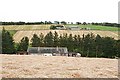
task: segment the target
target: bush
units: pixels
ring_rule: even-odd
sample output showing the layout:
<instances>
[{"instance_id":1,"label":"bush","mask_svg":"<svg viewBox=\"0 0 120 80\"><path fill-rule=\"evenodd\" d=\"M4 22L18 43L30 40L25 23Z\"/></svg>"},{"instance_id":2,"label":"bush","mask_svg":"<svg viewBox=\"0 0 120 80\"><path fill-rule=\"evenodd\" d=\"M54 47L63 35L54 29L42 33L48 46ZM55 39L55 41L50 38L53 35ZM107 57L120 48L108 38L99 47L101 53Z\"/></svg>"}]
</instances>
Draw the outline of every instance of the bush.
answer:
<instances>
[{"instance_id":1,"label":"bush","mask_svg":"<svg viewBox=\"0 0 120 80\"><path fill-rule=\"evenodd\" d=\"M52 25L51 24L50 29L54 29L52 30L56 29L56 26Z\"/></svg>"}]
</instances>

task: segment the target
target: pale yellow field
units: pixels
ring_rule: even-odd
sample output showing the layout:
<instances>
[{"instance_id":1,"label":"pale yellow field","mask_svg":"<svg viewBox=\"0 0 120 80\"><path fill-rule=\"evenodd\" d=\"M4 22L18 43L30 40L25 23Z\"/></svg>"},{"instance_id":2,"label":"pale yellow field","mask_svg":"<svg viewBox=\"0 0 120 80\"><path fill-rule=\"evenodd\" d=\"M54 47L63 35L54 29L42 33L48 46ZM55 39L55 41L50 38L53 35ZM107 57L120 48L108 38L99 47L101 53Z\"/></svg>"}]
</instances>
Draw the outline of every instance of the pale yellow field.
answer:
<instances>
[{"instance_id":1,"label":"pale yellow field","mask_svg":"<svg viewBox=\"0 0 120 80\"><path fill-rule=\"evenodd\" d=\"M104 31L90 30L82 30L78 31L66 30L29 30L31 31L27 30L20 30L22 31L17 31L15 35L13 37L15 41L15 42L19 42L22 38L26 36L31 40L31 39L33 35L33 34L37 34L38 36L42 33L45 35L51 31L53 34L55 31L60 35L67 33L69 36L69 34L73 34L73 36L76 35L80 35L82 37L83 34L85 34L85 35L89 33L93 33L95 35L99 34L99 35L103 37L108 37L106 36L111 37L115 39L118 39L118 33L114 31Z\"/></svg>"},{"instance_id":2,"label":"pale yellow field","mask_svg":"<svg viewBox=\"0 0 120 80\"><path fill-rule=\"evenodd\" d=\"M50 27L50 25L9 25L7 26L8 25L4 26L0 26L0 30L2 30L3 27L7 30L36 30L49 29Z\"/></svg>"},{"instance_id":3,"label":"pale yellow field","mask_svg":"<svg viewBox=\"0 0 120 80\"><path fill-rule=\"evenodd\" d=\"M116 59L97 58L93 58L77 57L58 56L49 56L31 55L1 55L2 63L2 69L0 69L1 75L1 77L10 78L117 78L118 74L118 60ZM1 65L1 61L0 63Z\"/></svg>"}]
</instances>

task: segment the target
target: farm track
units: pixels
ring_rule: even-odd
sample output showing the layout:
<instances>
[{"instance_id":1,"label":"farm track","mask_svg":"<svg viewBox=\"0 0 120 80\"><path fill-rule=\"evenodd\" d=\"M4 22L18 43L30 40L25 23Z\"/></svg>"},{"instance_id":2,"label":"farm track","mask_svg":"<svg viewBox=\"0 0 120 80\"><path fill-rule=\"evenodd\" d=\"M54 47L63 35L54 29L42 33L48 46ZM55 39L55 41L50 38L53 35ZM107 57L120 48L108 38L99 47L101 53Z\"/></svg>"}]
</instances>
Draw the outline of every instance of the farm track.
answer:
<instances>
[{"instance_id":1,"label":"farm track","mask_svg":"<svg viewBox=\"0 0 120 80\"><path fill-rule=\"evenodd\" d=\"M21 31L17 31L15 35L14 33L13 39L14 37L15 42L19 42L22 38L26 36L27 37L31 40L32 36L35 34L37 34L39 36L41 33L45 35L51 31L53 33L56 31L57 32L59 36L67 33L69 37L69 34L72 34L73 36L76 35L80 35L82 37L83 34L86 35L89 33L93 33L95 35L99 34L100 36L105 37L111 37L115 39L118 39L118 35L116 30L116 32L114 31L101 31L97 30L99 31L95 30L82 30L78 31L64 30L19 30Z\"/></svg>"}]
</instances>

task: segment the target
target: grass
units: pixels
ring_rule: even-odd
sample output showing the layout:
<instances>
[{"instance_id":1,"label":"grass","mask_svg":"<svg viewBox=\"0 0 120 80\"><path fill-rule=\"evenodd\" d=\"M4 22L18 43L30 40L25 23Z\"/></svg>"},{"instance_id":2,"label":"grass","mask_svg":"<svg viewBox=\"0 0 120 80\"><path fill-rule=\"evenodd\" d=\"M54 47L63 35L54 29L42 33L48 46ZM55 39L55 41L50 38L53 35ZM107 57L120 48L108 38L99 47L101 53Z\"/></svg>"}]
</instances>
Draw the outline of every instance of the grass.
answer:
<instances>
[{"instance_id":1,"label":"grass","mask_svg":"<svg viewBox=\"0 0 120 80\"><path fill-rule=\"evenodd\" d=\"M13 36L17 31L18 30L8 30L9 33Z\"/></svg>"},{"instance_id":2,"label":"grass","mask_svg":"<svg viewBox=\"0 0 120 80\"><path fill-rule=\"evenodd\" d=\"M66 27L71 26L77 26L81 28L89 28L94 30L98 30L109 31L118 31L118 28L117 27L105 26L93 25L66 25Z\"/></svg>"}]
</instances>

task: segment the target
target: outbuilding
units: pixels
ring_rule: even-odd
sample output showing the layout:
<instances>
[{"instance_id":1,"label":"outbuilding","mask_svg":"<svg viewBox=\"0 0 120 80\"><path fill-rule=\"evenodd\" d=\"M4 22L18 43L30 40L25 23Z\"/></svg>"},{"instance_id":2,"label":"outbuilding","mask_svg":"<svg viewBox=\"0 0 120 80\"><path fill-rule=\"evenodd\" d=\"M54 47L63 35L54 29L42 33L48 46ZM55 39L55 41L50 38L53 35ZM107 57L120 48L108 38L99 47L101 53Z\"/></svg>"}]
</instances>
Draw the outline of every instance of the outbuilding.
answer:
<instances>
[{"instance_id":1,"label":"outbuilding","mask_svg":"<svg viewBox=\"0 0 120 80\"><path fill-rule=\"evenodd\" d=\"M67 56L68 55L68 51L66 47L29 47L27 50L28 54L34 55L38 55L49 56Z\"/></svg>"},{"instance_id":2,"label":"outbuilding","mask_svg":"<svg viewBox=\"0 0 120 80\"><path fill-rule=\"evenodd\" d=\"M80 27L76 26L71 26L67 28L70 30L80 30Z\"/></svg>"}]
</instances>

